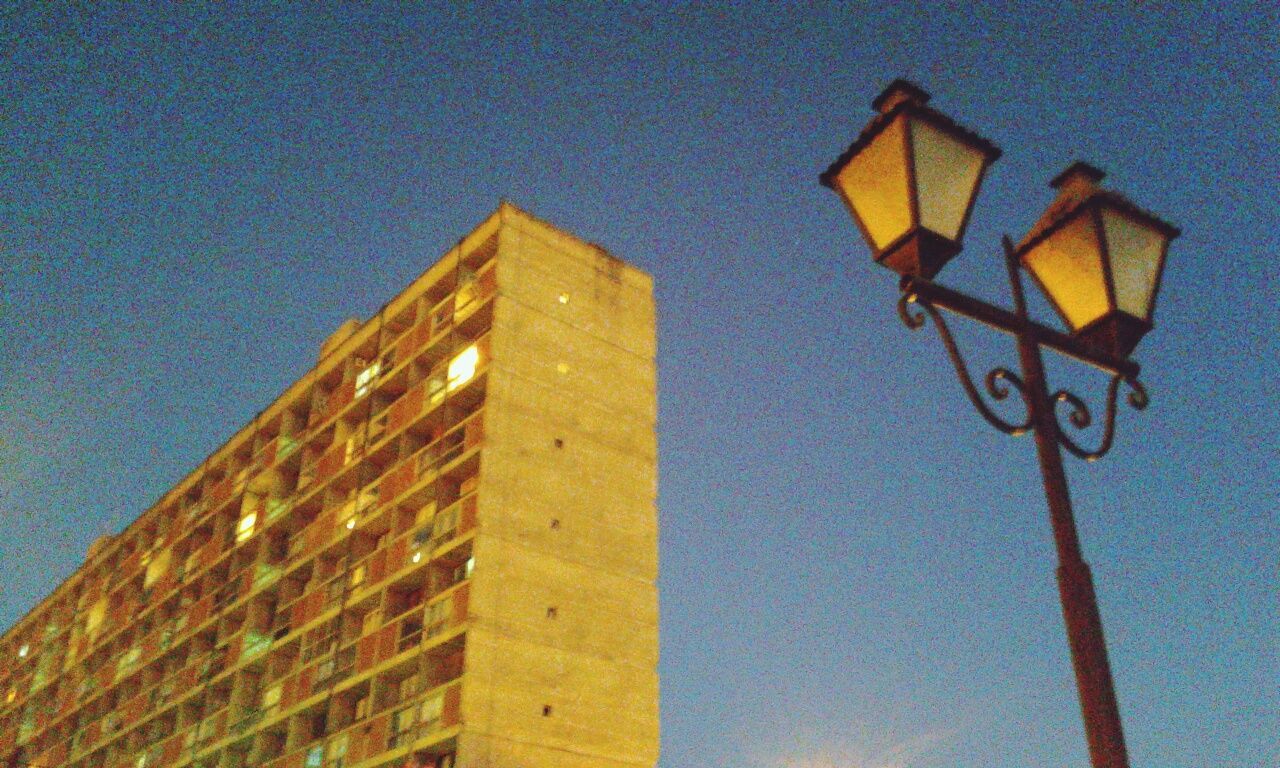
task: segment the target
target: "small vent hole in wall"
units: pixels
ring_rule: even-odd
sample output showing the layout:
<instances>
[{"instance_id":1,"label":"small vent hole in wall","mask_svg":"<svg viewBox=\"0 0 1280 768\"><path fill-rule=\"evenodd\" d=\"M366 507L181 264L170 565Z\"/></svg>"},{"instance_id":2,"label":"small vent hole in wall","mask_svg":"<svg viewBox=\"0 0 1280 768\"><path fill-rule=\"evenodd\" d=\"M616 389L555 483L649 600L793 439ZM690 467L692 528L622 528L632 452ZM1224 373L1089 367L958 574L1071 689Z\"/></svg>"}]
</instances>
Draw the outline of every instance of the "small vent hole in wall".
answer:
<instances>
[{"instance_id":1,"label":"small vent hole in wall","mask_svg":"<svg viewBox=\"0 0 1280 768\"><path fill-rule=\"evenodd\" d=\"M554 605L546 609L546 615L548 619L553 619L557 618L557 609Z\"/></svg>"},{"instance_id":2,"label":"small vent hole in wall","mask_svg":"<svg viewBox=\"0 0 1280 768\"><path fill-rule=\"evenodd\" d=\"M552 518L550 522L550 528L557 531L560 527L560 520Z\"/></svg>"},{"instance_id":3,"label":"small vent hole in wall","mask_svg":"<svg viewBox=\"0 0 1280 768\"><path fill-rule=\"evenodd\" d=\"M562 438L554 438L554 444L556 448L564 448L564 442Z\"/></svg>"},{"instance_id":4,"label":"small vent hole in wall","mask_svg":"<svg viewBox=\"0 0 1280 768\"><path fill-rule=\"evenodd\" d=\"M548 704L543 705L542 712L543 716L547 717L551 716L552 712L552 706Z\"/></svg>"}]
</instances>

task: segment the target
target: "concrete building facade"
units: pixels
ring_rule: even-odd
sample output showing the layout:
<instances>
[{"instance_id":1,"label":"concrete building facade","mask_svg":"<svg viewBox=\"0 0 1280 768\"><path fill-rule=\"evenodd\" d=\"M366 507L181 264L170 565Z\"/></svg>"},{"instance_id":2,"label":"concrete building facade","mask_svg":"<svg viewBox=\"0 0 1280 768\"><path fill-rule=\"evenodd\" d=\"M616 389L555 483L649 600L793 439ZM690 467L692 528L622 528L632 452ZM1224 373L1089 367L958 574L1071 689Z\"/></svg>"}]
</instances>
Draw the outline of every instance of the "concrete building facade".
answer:
<instances>
[{"instance_id":1,"label":"concrete building facade","mask_svg":"<svg viewBox=\"0 0 1280 768\"><path fill-rule=\"evenodd\" d=\"M83 566L0 638L0 766L95 768L378 768L628 768L654 765L658 751L655 317L651 278L601 250L505 204L372 318L345 323L323 346L318 364L120 534L96 542Z\"/></svg>"}]
</instances>

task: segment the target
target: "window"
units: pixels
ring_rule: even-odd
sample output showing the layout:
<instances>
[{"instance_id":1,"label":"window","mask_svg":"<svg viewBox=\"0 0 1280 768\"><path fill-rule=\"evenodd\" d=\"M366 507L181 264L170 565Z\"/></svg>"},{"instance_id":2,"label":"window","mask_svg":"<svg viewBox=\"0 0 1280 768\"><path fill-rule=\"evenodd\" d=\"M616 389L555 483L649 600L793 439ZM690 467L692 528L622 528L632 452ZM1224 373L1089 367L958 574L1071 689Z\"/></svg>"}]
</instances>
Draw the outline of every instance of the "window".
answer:
<instances>
[{"instance_id":1,"label":"window","mask_svg":"<svg viewBox=\"0 0 1280 768\"><path fill-rule=\"evenodd\" d=\"M455 506L436 516L433 525L433 537L438 545L443 542L453 537L457 528L459 517L459 509Z\"/></svg>"},{"instance_id":2,"label":"window","mask_svg":"<svg viewBox=\"0 0 1280 768\"><path fill-rule=\"evenodd\" d=\"M408 737L416 723L418 706L410 706L395 713L392 723L391 748L408 742Z\"/></svg>"},{"instance_id":3,"label":"window","mask_svg":"<svg viewBox=\"0 0 1280 768\"><path fill-rule=\"evenodd\" d=\"M421 704L419 721L425 729L433 729L439 726L443 711L443 694L437 694L424 700Z\"/></svg>"},{"instance_id":4,"label":"window","mask_svg":"<svg viewBox=\"0 0 1280 768\"><path fill-rule=\"evenodd\" d=\"M282 688L281 684L277 684L264 690L262 694L261 703L261 707L264 712L265 716L270 716L276 712L279 706L281 700Z\"/></svg>"},{"instance_id":5,"label":"window","mask_svg":"<svg viewBox=\"0 0 1280 768\"><path fill-rule=\"evenodd\" d=\"M466 562L455 567L452 572L450 584L456 584L470 577L473 566L473 558L469 558Z\"/></svg>"},{"instance_id":6,"label":"window","mask_svg":"<svg viewBox=\"0 0 1280 768\"><path fill-rule=\"evenodd\" d=\"M141 649L136 646L131 648L122 655L116 668L120 671L130 668L138 663L141 653Z\"/></svg>"},{"instance_id":7,"label":"window","mask_svg":"<svg viewBox=\"0 0 1280 768\"><path fill-rule=\"evenodd\" d=\"M417 695L422 689L422 678L420 674L416 674L405 678L399 684L399 688L398 693L400 701L405 701Z\"/></svg>"},{"instance_id":8,"label":"window","mask_svg":"<svg viewBox=\"0 0 1280 768\"><path fill-rule=\"evenodd\" d=\"M474 272L467 270L461 274L456 292L456 304L459 309L467 305L476 298L477 292L477 278Z\"/></svg>"},{"instance_id":9,"label":"window","mask_svg":"<svg viewBox=\"0 0 1280 768\"><path fill-rule=\"evenodd\" d=\"M343 734L331 740L327 765L331 765L335 768L343 768L348 748L349 739L347 734Z\"/></svg>"},{"instance_id":10,"label":"window","mask_svg":"<svg viewBox=\"0 0 1280 768\"><path fill-rule=\"evenodd\" d=\"M324 749L323 745L317 745L308 750L304 764L304 768L321 768L324 756Z\"/></svg>"},{"instance_id":11,"label":"window","mask_svg":"<svg viewBox=\"0 0 1280 768\"><path fill-rule=\"evenodd\" d=\"M164 574L169 568L172 557L172 549L156 550L154 555L149 558L145 573L143 587L148 588L155 584Z\"/></svg>"},{"instance_id":12,"label":"window","mask_svg":"<svg viewBox=\"0 0 1280 768\"><path fill-rule=\"evenodd\" d=\"M236 530L235 539L237 543L242 543L248 540L254 534L257 518L257 512L249 512L240 519Z\"/></svg>"},{"instance_id":13,"label":"window","mask_svg":"<svg viewBox=\"0 0 1280 768\"><path fill-rule=\"evenodd\" d=\"M440 633L446 628L448 623L450 602L446 600L442 600L434 603L427 608L425 613L426 633L428 637L432 637Z\"/></svg>"},{"instance_id":14,"label":"window","mask_svg":"<svg viewBox=\"0 0 1280 768\"><path fill-rule=\"evenodd\" d=\"M333 675L335 668L335 661L333 657L329 657L320 663L315 674L315 682L319 683L327 680Z\"/></svg>"},{"instance_id":15,"label":"window","mask_svg":"<svg viewBox=\"0 0 1280 768\"><path fill-rule=\"evenodd\" d=\"M29 644L23 644L18 651L18 658L26 658L29 652Z\"/></svg>"},{"instance_id":16,"label":"window","mask_svg":"<svg viewBox=\"0 0 1280 768\"><path fill-rule=\"evenodd\" d=\"M450 361L447 371L447 388L451 391L463 385L473 377L480 361L478 346L473 344L462 351Z\"/></svg>"},{"instance_id":17,"label":"window","mask_svg":"<svg viewBox=\"0 0 1280 768\"><path fill-rule=\"evenodd\" d=\"M375 361L369 365L358 373L356 379L355 397L359 398L367 394L371 389L381 371L382 366L380 361Z\"/></svg>"}]
</instances>

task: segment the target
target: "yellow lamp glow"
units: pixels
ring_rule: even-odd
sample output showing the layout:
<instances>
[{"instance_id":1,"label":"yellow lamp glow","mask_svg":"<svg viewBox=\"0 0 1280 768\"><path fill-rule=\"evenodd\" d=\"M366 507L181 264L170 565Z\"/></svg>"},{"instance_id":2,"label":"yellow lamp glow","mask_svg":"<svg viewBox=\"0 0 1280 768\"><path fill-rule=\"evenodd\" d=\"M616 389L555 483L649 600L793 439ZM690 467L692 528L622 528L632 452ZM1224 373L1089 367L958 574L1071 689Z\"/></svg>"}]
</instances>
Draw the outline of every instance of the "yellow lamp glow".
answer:
<instances>
[{"instance_id":1,"label":"yellow lamp glow","mask_svg":"<svg viewBox=\"0 0 1280 768\"><path fill-rule=\"evenodd\" d=\"M1144 211L1120 195L1098 188L1104 173L1084 163L1075 163L1051 182L1060 194L1016 250L1022 263L1075 336L1118 357L1127 357L1152 325L1154 305L1169 243L1179 232L1175 227Z\"/></svg>"},{"instance_id":2,"label":"yellow lamp glow","mask_svg":"<svg viewBox=\"0 0 1280 768\"><path fill-rule=\"evenodd\" d=\"M821 182L841 195L870 246L876 260L900 274L931 278L960 250L963 234L982 179L988 166L1001 155L997 147L925 105L930 96L912 83L896 79L871 105L881 113L868 123L856 141L820 176Z\"/></svg>"}]
</instances>

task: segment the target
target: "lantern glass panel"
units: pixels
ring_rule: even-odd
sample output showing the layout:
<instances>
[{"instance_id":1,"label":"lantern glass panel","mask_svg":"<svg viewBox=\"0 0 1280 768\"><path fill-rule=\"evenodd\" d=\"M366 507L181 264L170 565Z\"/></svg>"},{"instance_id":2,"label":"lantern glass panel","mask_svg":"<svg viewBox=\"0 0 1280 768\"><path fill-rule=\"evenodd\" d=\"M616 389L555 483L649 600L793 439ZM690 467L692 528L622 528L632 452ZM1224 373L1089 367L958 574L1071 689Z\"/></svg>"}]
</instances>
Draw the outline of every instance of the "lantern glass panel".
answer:
<instances>
[{"instance_id":1,"label":"lantern glass panel","mask_svg":"<svg viewBox=\"0 0 1280 768\"><path fill-rule=\"evenodd\" d=\"M906 132L904 119L896 119L845 165L836 178L837 185L871 238L873 247L877 251L882 250L909 230L912 224L906 160Z\"/></svg>"},{"instance_id":2,"label":"lantern glass panel","mask_svg":"<svg viewBox=\"0 0 1280 768\"><path fill-rule=\"evenodd\" d=\"M1077 329L1103 316L1109 311L1108 297L1094 217L1085 210L1023 255L1023 260L1072 329Z\"/></svg>"},{"instance_id":3,"label":"lantern glass panel","mask_svg":"<svg viewBox=\"0 0 1280 768\"><path fill-rule=\"evenodd\" d=\"M978 148L968 145L927 122L918 119L911 122L911 134L914 156L914 165L920 217L920 225L950 240L959 240L966 213L986 162L986 154Z\"/></svg>"},{"instance_id":4,"label":"lantern glass panel","mask_svg":"<svg viewBox=\"0 0 1280 768\"><path fill-rule=\"evenodd\" d=\"M1110 258L1117 308L1141 319L1149 319L1166 239L1164 234L1119 211L1104 209L1102 213L1103 226Z\"/></svg>"}]
</instances>

